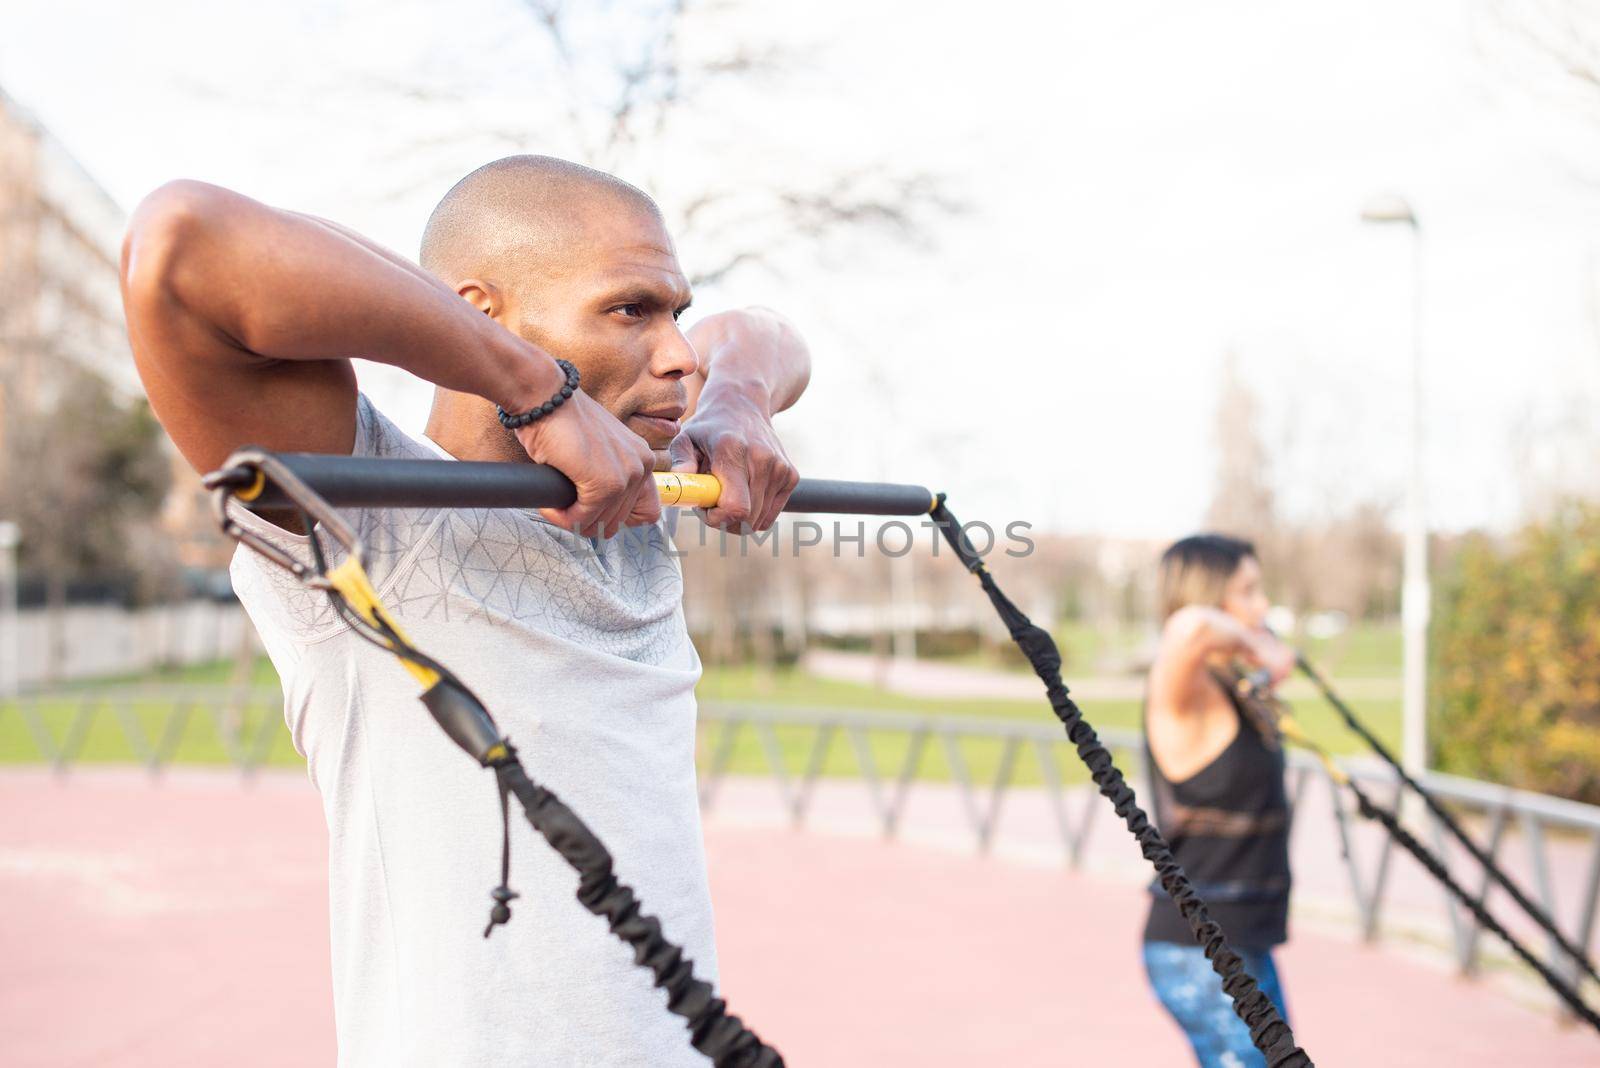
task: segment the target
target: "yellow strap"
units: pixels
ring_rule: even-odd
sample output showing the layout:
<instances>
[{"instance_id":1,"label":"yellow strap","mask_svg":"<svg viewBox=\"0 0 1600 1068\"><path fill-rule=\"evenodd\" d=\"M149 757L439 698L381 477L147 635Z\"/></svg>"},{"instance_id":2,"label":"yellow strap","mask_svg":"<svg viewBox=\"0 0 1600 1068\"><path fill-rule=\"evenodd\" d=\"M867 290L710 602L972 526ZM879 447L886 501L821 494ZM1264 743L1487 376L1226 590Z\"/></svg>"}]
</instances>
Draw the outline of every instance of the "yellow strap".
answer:
<instances>
[{"instance_id":1,"label":"yellow strap","mask_svg":"<svg viewBox=\"0 0 1600 1068\"><path fill-rule=\"evenodd\" d=\"M366 573L353 555L325 574L327 581L361 617L374 626L381 620L408 646L410 641L382 604ZM440 675L434 670L402 656L400 660L405 668L420 682L426 691L439 681Z\"/></svg>"},{"instance_id":2,"label":"yellow strap","mask_svg":"<svg viewBox=\"0 0 1600 1068\"><path fill-rule=\"evenodd\" d=\"M714 507L720 498L720 482L715 476L703 474L689 474L669 472L656 472L654 476L662 505L705 508Z\"/></svg>"},{"instance_id":3,"label":"yellow strap","mask_svg":"<svg viewBox=\"0 0 1600 1068\"><path fill-rule=\"evenodd\" d=\"M1278 729L1285 739L1310 751L1320 760L1333 780L1340 785L1348 784L1349 776L1319 745L1310 739L1294 717L1285 710L1278 720Z\"/></svg>"}]
</instances>

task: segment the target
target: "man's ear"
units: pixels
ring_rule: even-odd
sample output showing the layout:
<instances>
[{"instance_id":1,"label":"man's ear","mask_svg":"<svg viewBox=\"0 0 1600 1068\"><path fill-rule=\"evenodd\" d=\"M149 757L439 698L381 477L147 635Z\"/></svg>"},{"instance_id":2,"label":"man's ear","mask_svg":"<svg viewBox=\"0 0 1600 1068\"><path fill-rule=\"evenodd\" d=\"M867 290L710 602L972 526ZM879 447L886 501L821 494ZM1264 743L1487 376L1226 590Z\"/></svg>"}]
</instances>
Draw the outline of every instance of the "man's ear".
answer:
<instances>
[{"instance_id":1,"label":"man's ear","mask_svg":"<svg viewBox=\"0 0 1600 1068\"><path fill-rule=\"evenodd\" d=\"M459 295L481 312L497 320L501 319L506 310L506 302L500 288L491 282L475 278L469 278L460 282L456 290Z\"/></svg>"}]
</instances>

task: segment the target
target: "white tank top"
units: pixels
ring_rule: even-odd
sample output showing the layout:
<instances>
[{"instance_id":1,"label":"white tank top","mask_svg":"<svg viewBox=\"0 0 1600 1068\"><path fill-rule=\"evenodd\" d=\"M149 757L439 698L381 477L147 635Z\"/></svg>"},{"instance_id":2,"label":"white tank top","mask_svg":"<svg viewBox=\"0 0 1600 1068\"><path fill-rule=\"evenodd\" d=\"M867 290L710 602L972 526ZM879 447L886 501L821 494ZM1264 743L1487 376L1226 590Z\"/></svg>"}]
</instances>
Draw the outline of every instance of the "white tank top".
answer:
<instances>
[{"instance_id":1,"label":"white tank top","mask_svg":"<svg viewBox=\"0 0 1600 1068\"><path fill-rule=\"evenodd\" d=\"M333 986L341 1065L687 1066L705 1063L631 954L574 896L576 876L513 809L511 887L520 893L510 924L481 937L499 875L500 817L494 778L447 739L418 700L417 686L395 659L351 634L321 593L305 589L275 566L241 547L230 566L233 582L283 682L287 725L322 797L328 827ZM567 534L528 510L350 510L346 514L369 548L369 576L416 646L448 667L482 698L536 780L555 790L600 835L616 859L616 871L694 961L698 976L714 982L716 962L693 759L699 660L686 632L679 565L663 525L600 542ZM435 444L404 435L361 396L354 455L449 459ZM239 520L303 555L306 541L241 511Z\"/></svg>"}]
</instances>

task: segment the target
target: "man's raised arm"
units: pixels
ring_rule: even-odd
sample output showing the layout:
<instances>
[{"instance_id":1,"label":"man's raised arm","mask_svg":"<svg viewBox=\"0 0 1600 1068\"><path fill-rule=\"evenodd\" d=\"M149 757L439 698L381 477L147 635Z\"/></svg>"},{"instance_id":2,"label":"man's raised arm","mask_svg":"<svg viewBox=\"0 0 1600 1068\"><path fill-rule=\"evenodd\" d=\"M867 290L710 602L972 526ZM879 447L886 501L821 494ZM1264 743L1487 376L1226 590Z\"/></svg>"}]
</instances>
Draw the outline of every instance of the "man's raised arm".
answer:
<instances>
[{"instance_id":1,"label":"man's raised arm","mask_svg":"<svg viewBox=\"0 0 1600 1068\"><path fill-rule=\"evenodd\" d=\"M445 388L480 395L511 411L522 412L548 400L563 385L564 374L548 354L497 325L422 270L322 220L278 210L218 187L181 180L154 191L136 210L122 250L122 291L135 360L155 412L189 463L201 471L216 467L238 446L249 443L286 451L348 453L354 442L356 381L349 359L359 357L396 365ZM624 522L650 521L659 510L649 475L651 455L643 443L580 392L557 414L518 433L529 453L562 469L579 487L579 503L549 517L570 529L612 532Z\"/></svg>"}]
</instances>

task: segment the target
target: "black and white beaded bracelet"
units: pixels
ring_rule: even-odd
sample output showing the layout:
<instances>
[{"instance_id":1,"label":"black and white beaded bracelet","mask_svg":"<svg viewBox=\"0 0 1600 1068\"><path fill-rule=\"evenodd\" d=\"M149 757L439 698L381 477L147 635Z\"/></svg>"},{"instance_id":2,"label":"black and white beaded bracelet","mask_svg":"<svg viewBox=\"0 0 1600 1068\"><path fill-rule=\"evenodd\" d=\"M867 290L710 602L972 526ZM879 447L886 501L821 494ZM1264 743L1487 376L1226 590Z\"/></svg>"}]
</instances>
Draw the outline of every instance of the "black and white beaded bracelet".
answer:
<instances>
[{"instance_id":1,"label":"black and white beaded bracelet","mask_svg":"<svg viewBox=\"0 0 1600 1068\"><path fill-rule=\"evenodd\" d=\"M520 414L510 414L497 405L497 412L499 420L506 428L514 430L526 427L544 416L549 415L567 401L579 385L580 377L578 369L569 361L557 358L556 362L566 375L566 381L559 391L548 401Z\"/></svg>"}]
</instances>

